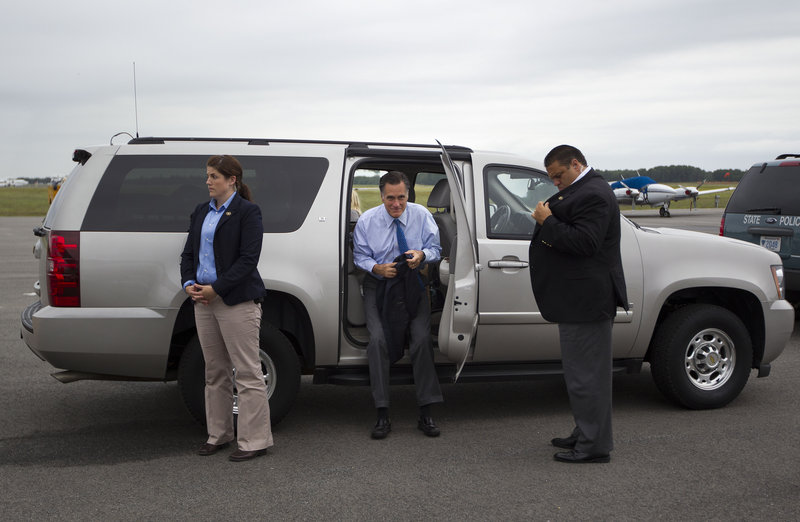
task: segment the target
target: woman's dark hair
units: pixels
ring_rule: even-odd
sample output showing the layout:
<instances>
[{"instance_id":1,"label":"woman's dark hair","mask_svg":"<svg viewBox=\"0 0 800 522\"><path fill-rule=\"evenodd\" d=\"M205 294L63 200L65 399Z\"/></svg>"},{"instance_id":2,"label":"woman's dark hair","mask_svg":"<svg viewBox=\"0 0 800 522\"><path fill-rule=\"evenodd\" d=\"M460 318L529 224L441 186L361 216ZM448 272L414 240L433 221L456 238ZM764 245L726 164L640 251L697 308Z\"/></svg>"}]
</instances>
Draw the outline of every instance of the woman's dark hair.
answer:
<instances>
[{"instance_id":1,"label":"woman's dark hair","mask_svg":"<svg viewBox=\"0 0 800 522\"><path fill-rule=\"evenodd\" d=\"M228 155L216 155L209 158L207 162L207 167L212 167L227 179L235 176L235 187L240 196L246 200L252 201L252 195L248 186L242 182L243 173L243 169L240 163L234 156Z\"/></svg>"}]
</instances>

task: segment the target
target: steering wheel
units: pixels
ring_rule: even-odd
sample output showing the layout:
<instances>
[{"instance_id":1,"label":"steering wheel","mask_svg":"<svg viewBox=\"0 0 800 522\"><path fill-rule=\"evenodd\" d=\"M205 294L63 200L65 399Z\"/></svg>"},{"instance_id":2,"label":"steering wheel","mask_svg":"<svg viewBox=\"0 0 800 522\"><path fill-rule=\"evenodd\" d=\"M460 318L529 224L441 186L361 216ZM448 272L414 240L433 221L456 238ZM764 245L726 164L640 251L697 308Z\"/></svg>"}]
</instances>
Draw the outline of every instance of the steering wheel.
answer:
<instances>
[{"instance_id":1,"label":"steering wheel","mask_svg":"<svg viewBox=\"0 0 800 522\"><path fill-rule=\"evenodd\" d=\"M510 206L506 205L500 205L491 217L490 222L490 230L495 233L502 231L506 226L509 222L511 217L511 211Z\"/></svg>"}]
</instances>

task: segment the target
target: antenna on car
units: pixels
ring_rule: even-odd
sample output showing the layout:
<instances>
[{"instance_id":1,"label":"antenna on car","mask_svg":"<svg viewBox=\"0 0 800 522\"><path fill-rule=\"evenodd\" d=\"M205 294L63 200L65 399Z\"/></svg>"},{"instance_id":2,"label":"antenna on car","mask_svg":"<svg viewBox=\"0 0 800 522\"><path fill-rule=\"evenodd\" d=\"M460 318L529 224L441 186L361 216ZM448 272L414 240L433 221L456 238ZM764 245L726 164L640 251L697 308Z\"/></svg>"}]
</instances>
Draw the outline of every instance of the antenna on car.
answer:
<instances>
[{"instance_id":1,"label":"antenna on car","mask_svg":"<svg viewBox=\"0 0 800 522\"><path fill-rule=\"evenodd\" d=\"M135 128L136 138L140 137L139 136L138 121L138 102L137 97L136 74L136 66L134 60L133 65L133 80L134 94L135 116Z\"/></svg>"}]
</instances>

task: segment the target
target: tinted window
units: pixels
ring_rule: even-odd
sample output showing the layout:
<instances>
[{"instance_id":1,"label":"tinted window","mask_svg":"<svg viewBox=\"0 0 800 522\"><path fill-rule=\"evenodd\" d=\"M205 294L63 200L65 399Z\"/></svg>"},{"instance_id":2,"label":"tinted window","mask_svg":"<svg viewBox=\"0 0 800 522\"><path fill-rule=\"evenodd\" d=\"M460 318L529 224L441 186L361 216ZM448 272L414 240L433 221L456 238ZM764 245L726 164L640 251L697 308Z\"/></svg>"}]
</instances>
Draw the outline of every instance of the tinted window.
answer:
<instances>
[{"instance_id":1,"label":"tinted window","mask_svg":"<svg viewBox=\"0 0 800 522\"><path fill-rule=\"evenodd\" d=\"M112 160L93 197L81 229L89 231L183 232L188 229L190 214L199 203L210 200L205 183L207 156L158 156L117 156ZM293 232L301 226L319 189L328 166L326 158L238 156L244 169L243 180L251 189L254 200L261 208L265 233Z\"/></svg>"},{"instance_id":2,"label":"tinted window","mask_svg":"<svg viewBox=\"0 0 800 522\"><path fill-rule=\"evenodd\" d=\"M491 238L524 239L531 239L535 222L530 215L538 202L547 199L558 191L546 173L540 171L502 166L490 166L485 170L486 202L486 211L488 227L487 236Z\"/></svg>"},{"instance_id":3,"label":"tinted window","mask_svg":"<svg viewBox=\"0 0 800 522\"><path fill-rule=\"evenodd\" d=\"M726 212L737 213L773 213L785 215L800 215L800 166L768 166L761 173L761 166L753 167L743 178L734 192L726 208Z\"/></svg>"}]
</instances>

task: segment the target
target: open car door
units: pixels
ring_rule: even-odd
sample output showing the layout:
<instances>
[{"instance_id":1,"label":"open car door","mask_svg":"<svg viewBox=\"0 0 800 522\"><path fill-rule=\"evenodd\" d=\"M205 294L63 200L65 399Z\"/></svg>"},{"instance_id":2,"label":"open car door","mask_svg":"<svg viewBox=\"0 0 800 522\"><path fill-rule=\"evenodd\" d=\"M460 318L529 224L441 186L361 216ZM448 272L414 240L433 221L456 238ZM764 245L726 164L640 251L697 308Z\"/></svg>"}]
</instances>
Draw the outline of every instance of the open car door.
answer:
<instances>
[{"instance_id":1,"label":"open car door","mask_svg":"<svg viewBox=\"0 0 800 522\"><path fill-rule=\"evenodd\" d=\"M459 171L443 145L437 141L442 148L442 162L450 187L457 232L450 253L447 291L438 334L438 350L458 365L453 382L457 381L473 347L473 339L476 332L478 317L478 288L477 273L480 269L477 260L476 244L469 229L466 210L464 185Z\"/></svg>"}]
</instances>

